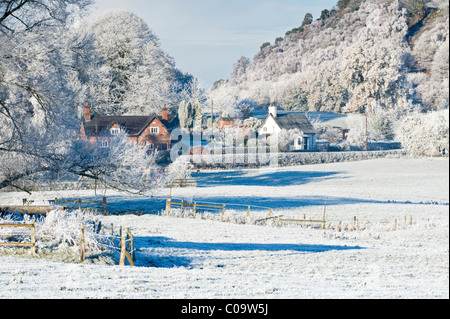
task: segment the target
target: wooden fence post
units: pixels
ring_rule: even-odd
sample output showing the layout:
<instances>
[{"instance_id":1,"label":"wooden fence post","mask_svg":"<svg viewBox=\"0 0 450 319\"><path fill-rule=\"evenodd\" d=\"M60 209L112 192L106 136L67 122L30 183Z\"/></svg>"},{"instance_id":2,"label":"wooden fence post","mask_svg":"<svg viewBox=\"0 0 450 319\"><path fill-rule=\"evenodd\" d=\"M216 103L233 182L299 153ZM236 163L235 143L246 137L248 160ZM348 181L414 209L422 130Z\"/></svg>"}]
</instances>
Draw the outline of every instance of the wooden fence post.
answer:
<instances>
[{"instance_id":1,"label":"wooden fence post","mask_svg":"<svg viewBox=\"0 0 450 319\"><path fill-rule=\"evenodd\" d=\"M80 197L78 200L78 205L80 212L82 210L81 201Z\"/></svg>"},{"instance_id":2,"label":"wooden fence post","mask_svg":"<svg viewBox=\"0 0 450 319\"><path fill-rule=\"evenodd\" d=\"M225 212L226 204L223 204L222 215L222 219L224 216Z\"/></svg>"},{"instance_id":3,"label":"wooden fence post","mask_svg":"<svg viewBox=\"0 0 450 319\"><path fill-rule=\"evenodd\" d=\"M396 230L397 226L397 219L395 219L394 224L394 232Z\"/></svg>"},{"instance_id":4,"label":"wooden fence post","mask_svg":"<svg viewBox=\"0 0 450 319\"><path fill-rule=\"evenodd\" d=\"M80 261L83 262L85 261L85 226L82 226L81 228L81 232L80 249Z\"/></svg>"},{"instance_id":5,"label":"wooden fence post","mask_svg":"<svg viewBox=\"0 0 450 319\"><path fill-rule=\"evenodd\" d=\"M103 198L103 207L104 215L107 216L107 201L105 195Z\"/></svg>"},{"instance_id":6,"label":"wooden fence post","mask_svg":"<svg viewBox=\"0 0 450 319\"><path fill-rule=\"evenodd\" d=\"M196 202L194 202L194 206L193 210L194 216L196 213Z\"/></svg>"},{"instance_id":7,"label":"wooden fence post","mask_svg":"<svg viewBox=\"0 0 450 319\"><path fill-rule=\"evenodd\" d=\"M171 197L168 197L166 200L166 213L170 213L171 205Z\"/></svg>"},{"instance_id":8,"label":"wooden fence post","mask_svg":"<svg viewBox=\"0 0 450 319\"><path fill-rule=\"evenodd\" d=\"M121 236L120 242L121 250L119 264L121 266L125 264L125 253L126 249L125 244L125 240L124 236Z\"/></svg>"},{"instance_id":9,"label":"wooden fence post","mask_svg":"<svg viewBox=\"0 0 450 319\"><path fill-rule=\"evenodd\" d=\"M114 247L114 236L113 223L111 223L111 242Z\"/></svg>"},{"instance_id":10,"label":"wooden fence post","mask_svg":"<svg viewBox=\"0 0 450 319\"><path fill-rule=\"evenodd\" d=\"M122 234L121 239L121 250L119 264L121 266L125 265L125 258L127 258L131 266L134 266L134 264L133 260L131 256L126 249L126 245L125 234Z\"/></svg>"},{"instance_id":11,"label":"wooden fence post","mask_svg":"<svg viewBox=\"0 0 450 319\"><path fill-rule=\"evenodd\" d=\"M131 257L133 261L135 261L135 257L134 244L134 238L131 232L127 229L127 232L130 239L130 245Z\"/></svg>"},{"instance_id":12,"label":"wooden fence post","mask_svg":"<svg viewBox=\"0 0 450 319\"><path fill-rule=\"evenodd\" d=\"M31 226L31 254L34 255L36 254L36 234L35 225L35 221L32 221Z\"/></svg>"}]
</instances>

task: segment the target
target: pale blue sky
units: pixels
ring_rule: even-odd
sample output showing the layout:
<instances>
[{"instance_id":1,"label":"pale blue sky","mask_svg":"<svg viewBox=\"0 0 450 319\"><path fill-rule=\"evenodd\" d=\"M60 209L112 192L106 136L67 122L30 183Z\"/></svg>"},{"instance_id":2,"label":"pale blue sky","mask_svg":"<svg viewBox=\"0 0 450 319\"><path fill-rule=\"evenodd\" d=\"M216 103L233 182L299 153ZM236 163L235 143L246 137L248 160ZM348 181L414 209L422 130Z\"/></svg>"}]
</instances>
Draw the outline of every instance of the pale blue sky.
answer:
<instances>
[{"instance_id":1,"label":"pale blue sky","mask_svg":"<svg viewBox=\"0 0 450 319\"><path fill-rule=\"evenodd\" d=\"M276 37L284 37L285 32L301 25L305 14L310 12L316 20L323 9L332 9L336 4L338 0L318 0L312 1L300 0L151 0L97 0L91 14L95 14L112 9L124 9L134 13L146 21L151 29L160 39L164 50L175 59L177 68L198 78L203 86L208 87L216 80L229 78L233 64L241 55L251 58L257 53L262 43L267 42L273 43Z\"/></svg>"}]
</instances>

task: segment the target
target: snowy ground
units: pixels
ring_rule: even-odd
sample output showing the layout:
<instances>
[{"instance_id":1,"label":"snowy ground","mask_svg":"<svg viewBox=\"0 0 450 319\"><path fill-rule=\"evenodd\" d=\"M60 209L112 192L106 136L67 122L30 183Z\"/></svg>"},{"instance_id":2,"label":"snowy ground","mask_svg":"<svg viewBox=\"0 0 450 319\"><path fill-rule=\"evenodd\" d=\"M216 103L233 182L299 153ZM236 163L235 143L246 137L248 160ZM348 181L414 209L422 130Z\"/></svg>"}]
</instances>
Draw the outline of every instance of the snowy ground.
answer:
<instances>
[{"instance_id":1,"label":"snowy ground","mask_svg":"<svg viewBox=\"0 0 450 319\"><path fill-rule=\"evenodd\" d=\"M159 190L150 197L129 196L107 190L108 206L115 213L126 210L126 214L100 217L106 226L112 223L131 229L135 237L137 267L68 263L41 258L32 258L25 254L0 254L0 298L270 298L449 298L449 159L381 159L365 161L280 168L276 170L264 170L204 172L197 174L198 188L173 188L171 196L189 201L227 204L226 222L222 222L219 211L217 220L186 218L154 215L163 209L170 190ZM331 223L330 229L303 227L294 223L282 223L279 228L273 225L235 224L237 215L248 221L254 216L267 216L269 207L273 209L273 216L282 215L286 218L322 218L325 201L327 226ZM93 191L37 193L28 198L33 200L81 196L94 199ZM21 204L24 193L0 193L0 204ZM252 206L250 217L246 218L248 204ZM339 221L343 229L340 233L336 230ZM359 228L354 223L355 216L358 220ZM398 226L394 232L394 219ZM408 225L411 217L414 225Z\"/></svg>"}]
</instances>

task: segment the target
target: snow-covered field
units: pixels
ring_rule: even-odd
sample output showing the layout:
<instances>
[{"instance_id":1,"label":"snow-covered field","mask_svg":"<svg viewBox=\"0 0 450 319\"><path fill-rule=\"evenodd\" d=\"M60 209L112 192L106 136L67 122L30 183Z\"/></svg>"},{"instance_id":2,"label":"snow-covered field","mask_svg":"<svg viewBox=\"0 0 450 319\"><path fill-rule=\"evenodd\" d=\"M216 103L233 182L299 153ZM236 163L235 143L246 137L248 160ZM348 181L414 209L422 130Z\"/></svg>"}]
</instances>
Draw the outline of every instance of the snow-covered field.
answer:
<instances>
[{"instance_id":1,"label":"snow-covered field","mask_svg":"<svg viewBox=\"0 0 450 319\"><path fill-rule=\"evenodd\" d=\"M125 213L99 217L105 225L121 225L131 230L135 238L137 267L119 266L88 262L82 264L12 253L9 248L0 255L0 298L259 298L263 299L294 298L449 298L449 158L409 159L397 158L342 163L287 167L275 169L202 172L195 174L199 187L172 189L172 196L187 201L227 204L226 222L221 221L221 211L216 213L217 218L179 218L156 214L164 208L169 189L155 191L152 197L132 196L107 190L108 206L113 213ZM36 200L80 196L94 199L93 191L35 193L30 197L23 193L0 193L0 204L21 204L24 197ZM270 207L274 216L282 215L286 218L322 218L326 202L326 229L303 226L297 223L282 223L277 228L275 219L264 225L256 225L254 220L266 216ZM252 206L250 216L246 218L248 205ZM342 232L336 229L341 221ZM394 219L398 227L394 231Z\"/></svg>"}]
</instances>

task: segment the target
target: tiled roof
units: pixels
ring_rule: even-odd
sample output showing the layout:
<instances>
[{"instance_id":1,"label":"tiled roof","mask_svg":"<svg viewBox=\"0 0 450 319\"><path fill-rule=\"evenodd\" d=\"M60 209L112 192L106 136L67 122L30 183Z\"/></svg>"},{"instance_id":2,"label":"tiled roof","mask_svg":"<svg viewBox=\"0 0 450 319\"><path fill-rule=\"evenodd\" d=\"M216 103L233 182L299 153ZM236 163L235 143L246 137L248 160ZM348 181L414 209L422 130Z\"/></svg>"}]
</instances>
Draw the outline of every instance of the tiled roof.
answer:
<instances>
[{"instance_id":1,"label":"tiled roof","mask_svg":"<svg viewBox=\"0 0 450 319\"><path fill-rule=\"evenodd\" d=\"M292 113L291 114L279 115L275 118L274 119L280 127L280 128L288 130L294 129L298 129L305 133L315 134L317 132L304 114Z\"/></svg>"},{"instance_id":2,"label":"tiled roof","mask_svg":"<svg viewBox=\"0 0 450 319\"><path fill-rule=\"evenodd\" d=\"M91 136L97 135L110 129L113 125L118 124L123 128L124 128L129 136L137 136L156 118L170 131L179 125L178 117L170 116L169 115L168 120L162 120L161 116L154 115L146 116L104 116L96 114L92 116L91 120L84 123L86 135Z\"/></svg>"}]
</instances>

